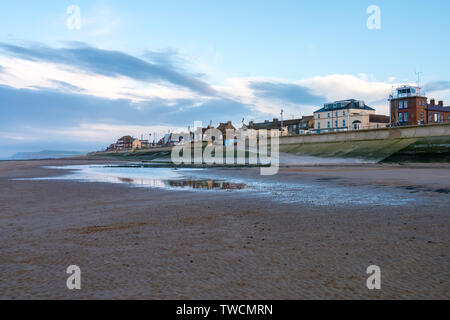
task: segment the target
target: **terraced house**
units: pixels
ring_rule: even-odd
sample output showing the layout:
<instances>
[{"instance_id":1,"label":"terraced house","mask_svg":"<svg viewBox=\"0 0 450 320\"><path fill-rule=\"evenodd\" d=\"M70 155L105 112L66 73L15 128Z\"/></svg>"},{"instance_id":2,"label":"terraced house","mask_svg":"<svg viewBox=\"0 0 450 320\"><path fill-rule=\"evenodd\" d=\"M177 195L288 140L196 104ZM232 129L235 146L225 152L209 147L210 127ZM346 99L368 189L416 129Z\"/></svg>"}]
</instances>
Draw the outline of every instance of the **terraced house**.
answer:
<instances>
[{"instance_id":1,"label":"terraced house","mask_svg":"<svg viewBox=\"0 0 450 320\"><path fill-rule=\"evenodd\" d=\"M364 101L352 99L348 99L324 104L324 107L314 112L314 132L319 133L337 131L357 130L364 129L381 128L386 127L389 123L389 117L382 115L376 115L374 109L366 105Z\"/></svg>"}]
</instances>

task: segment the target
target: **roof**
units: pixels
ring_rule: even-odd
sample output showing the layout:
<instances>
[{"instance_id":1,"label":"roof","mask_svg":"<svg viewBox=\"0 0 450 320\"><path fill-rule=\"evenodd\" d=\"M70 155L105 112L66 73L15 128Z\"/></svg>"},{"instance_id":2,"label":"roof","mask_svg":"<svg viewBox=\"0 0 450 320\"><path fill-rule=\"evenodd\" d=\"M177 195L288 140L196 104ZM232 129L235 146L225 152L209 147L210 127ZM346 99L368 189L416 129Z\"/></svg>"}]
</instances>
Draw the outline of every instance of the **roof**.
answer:
<instances>
[{"instance_id":1,"label":"roof","mask_svg":"<svg viewBox=\"0 0 450 320\"><path fill-rule=\"evenodd\" d=\"M324 107L314 112L314 113L330 111L345 109L358 109L374 111L376 110L368 106L363 102L358 100L352 99L347 99L349 100L334 101L336 102L324 104ZM360 102L364 103L362 106Z\"/></svg>"},{"instance_id":2,"label":"roof","mask_svg":"<svg viewBox=\"0 0 450 320\"><path fill-rule=\"evenodd\" d=\"M292 119L288 120L283 120L283 125L295 125L301 123L302 119Z\"/></svg>"},{"instance_id":3,"label":"roof","mask_svg":"<svg viewBox=\"0 0 450 320\"><path fill-rule=\"evenodd\" d=\"M274 122L269 121L261 123L256 123L250 124L247 126L249 129L253 129L258 130L264 129L268 130L273 129L277 129L281 127L281 123L280 121Z\"/></svg>"},{"instance_id":4,"label":"roof","mask_svg":"<svg viewBox=\"0 0 450 320\"><path fill-rule=\"evenodd\" d=\"M202 129L202 134L205 134L207 130L208 131L209 129L213 129L215 128L209 125L207 126L209 127L203 128Z\"/></svg>"},{"instance_id":5,"label":"roof","mask_svg":"<svg viewBox=\"0 0 450 320\"><path fill-rule=\"evenodd\" d=\"M390 120L389 116L383 115L370 114L369 116L369 120L370 122L379 123L389 123L390 121Z\"/></svg>"},{"instance_id":6,"label":"roof","mask_svg":"<svg viewBox=\"0 0 450 320\"><path fill-rule=\"evenodd\" d=\"M232 124L230 120L229 122L225 123L220 123L218 127L216 128L223 133L228 129L232 130L236 130L236 129Z\"/></svg>"},{"instance_id":7,"label":"roof","mask_svg":"<svg viewBox=\"0 0 450 320\"><path fill-rule=\"evenodd\" d=\"M120 140L119 138L117 142L120 143L122 142L127 143L131 143L134 139L130 136L124 136L120 138Z\"/></svg>"},{"instance_id":8,"label":"roof","mask_svg":"<svg viewBox=\"0 0 450 320\"><path fill-rule=\"evenodd\" d=\"M243 128L259 130L264 129L268 130L273 129L280 129L281 127L281 122L283 123L283 127L285 126L294 125L302 123L309 123L309 122L314 120L314 116L304 116L300 119L292 119L280 121L281 120L271 121L266 120L265 122L257 123L253 123L251 122L247 125L243 124Z\"/></svg>"},{"instance_id":9,"label":"roof","mask_svg":"<svg viewBox=\"0 0 450 320\"><path fill-rule=\"evenodd\" d=\"M437 111L450 112L450 106L447 106L443 107L445 106L434 105L428 104L427 110L428 109L430 111Z\"/></svg>"}]
</instances>

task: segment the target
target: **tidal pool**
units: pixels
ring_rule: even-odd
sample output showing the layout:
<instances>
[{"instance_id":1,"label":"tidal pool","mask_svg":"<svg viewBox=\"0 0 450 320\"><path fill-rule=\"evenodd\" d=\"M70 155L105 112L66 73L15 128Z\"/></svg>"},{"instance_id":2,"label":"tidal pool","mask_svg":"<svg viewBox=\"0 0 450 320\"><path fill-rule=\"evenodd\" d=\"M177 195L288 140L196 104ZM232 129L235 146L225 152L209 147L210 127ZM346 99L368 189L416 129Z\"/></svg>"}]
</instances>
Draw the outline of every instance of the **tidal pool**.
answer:
<instances>
[{"instance_id":1,"label":"tidal pool","mask_svg":"<svg viewBox=\"0 0 450 320\"><path fill-rule=\"evenodd\" d=\"M98 165L82 165L78 166L58 166L45 167L50 169L69 170L72 172L60 176L39 178L23 179L15 179L18 180L76 180L84 182L123 183L139 187L147 187L169 189L181 189L188 190L192 189L205 190L240 190L246 188L245 184L229 182L219 179L195 178L190 175L202 169L183 169L146 167L133 165L128 166Z\"/></svg>"},{"instance_id":2,"label":"tidal pool","mask_svg":"<svg viewBox=\"0 0 450 320\"><path fill-rule=\"evenodd\" d=\"M70 170L61 176L24 179L17 180L68 180L84 182L95 182L127 184L134 187L140 187L157 188L169 190L183 190L196 192L200 191L211 192L244 192L246 197L260 197L283 203L301 203L319 206L341 206L364 205L399 206L414 202L420 201L421 198L408 192L394 188L370 186L355 186L341 185L331 180L324 179L317 182L304 182L300 181L292 182L279 181L275 179L267 180L258 176L250 177L239 177L239 171L222 172L212 169L202 169L184 168L180 169L142 166L136 164L124 165L91 165L46 167L52 169Z\"/></svg>"}]
</instances>

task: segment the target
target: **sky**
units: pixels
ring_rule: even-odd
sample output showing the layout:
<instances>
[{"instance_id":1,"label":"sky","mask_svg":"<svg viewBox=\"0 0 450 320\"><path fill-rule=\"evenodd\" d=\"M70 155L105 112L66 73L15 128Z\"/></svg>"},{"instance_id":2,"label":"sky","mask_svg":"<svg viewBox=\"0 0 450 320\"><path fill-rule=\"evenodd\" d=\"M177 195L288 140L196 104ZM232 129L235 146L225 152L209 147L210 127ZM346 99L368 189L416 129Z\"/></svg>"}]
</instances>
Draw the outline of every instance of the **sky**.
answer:
<instances>
[{"instance_id":1,"label":"sky","mask_svg":"<svg viewBox=\"0 0 450 320\"><path fill-rule=\"evenodd\" d=\"M105 147L123 135L162 137L163 133L185 130L196 121L214 125L231 120L238 128L243 122L280 118L280 110L284 110L284 119L310 115L327 102L351 98L363 100L382 114L388 114L388 96L393 87L402 84L416 84L420 72L420 83L429 98L450 102L450 40L450 24L446 23L450 9L450 1L393 0L388 1L374 0L263 1L259 0L159 1L54 0L34 1L1 1L0 13L0 158L6 158L17 152L48 150L94 151Z\"/></svg>"}]
</instances>

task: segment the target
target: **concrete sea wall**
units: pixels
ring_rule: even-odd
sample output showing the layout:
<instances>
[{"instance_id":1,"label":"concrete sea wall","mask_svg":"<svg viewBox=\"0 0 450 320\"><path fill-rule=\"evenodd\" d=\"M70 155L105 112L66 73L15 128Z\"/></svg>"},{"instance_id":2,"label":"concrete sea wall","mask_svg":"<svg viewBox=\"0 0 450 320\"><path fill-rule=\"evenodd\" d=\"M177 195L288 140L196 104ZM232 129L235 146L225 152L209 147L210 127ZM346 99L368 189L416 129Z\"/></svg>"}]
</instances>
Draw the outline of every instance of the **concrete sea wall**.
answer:
<instances>
[{"instance_id":1,"label":"concrete sea wall","mask_svg":"<svg viewBox=\"0 0 450 320\"><path fill-rule=\"evenodd\" d=\"M324 157L355 158L377 161L436 161L450 162L450 124L437 124L433 125L400 127L341 132L285 137L280 138L280 151L297 155L304 155Z\"/></svg>"}]
</instances>

